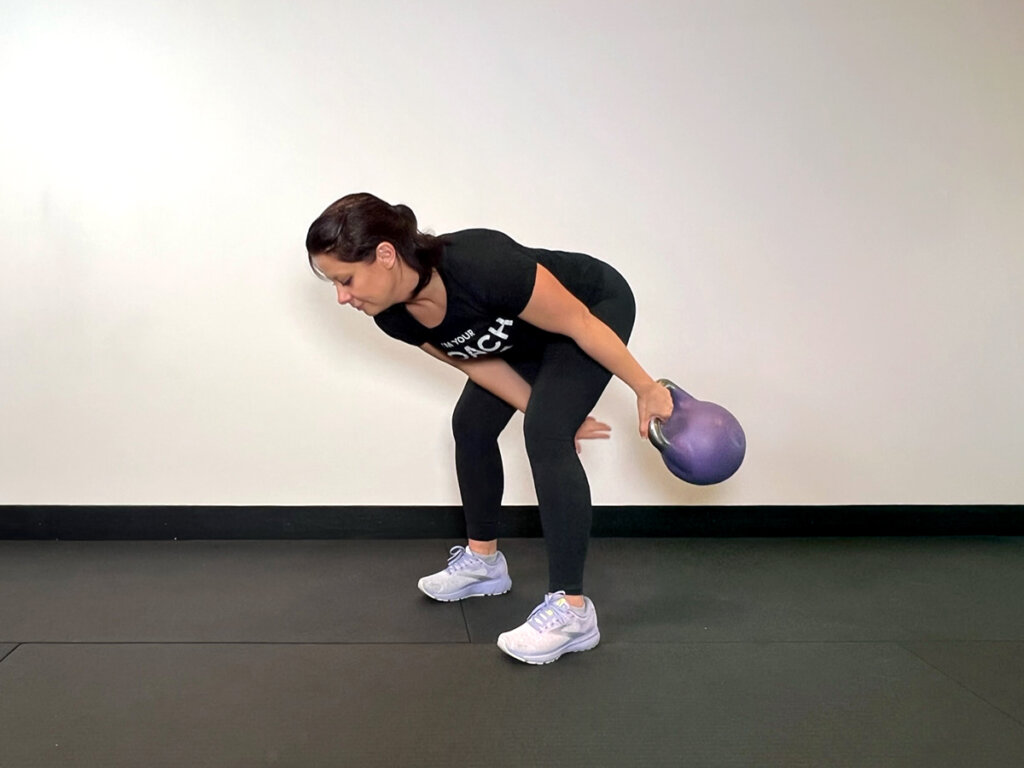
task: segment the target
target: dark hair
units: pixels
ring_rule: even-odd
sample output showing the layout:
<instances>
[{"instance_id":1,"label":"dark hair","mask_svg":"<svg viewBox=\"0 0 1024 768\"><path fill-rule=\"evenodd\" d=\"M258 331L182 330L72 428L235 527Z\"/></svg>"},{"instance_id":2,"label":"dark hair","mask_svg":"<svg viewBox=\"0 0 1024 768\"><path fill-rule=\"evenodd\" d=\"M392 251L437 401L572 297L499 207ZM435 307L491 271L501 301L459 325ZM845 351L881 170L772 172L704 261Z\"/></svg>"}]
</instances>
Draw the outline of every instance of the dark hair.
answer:
<instances>
[{"instance_id":1,"label":"dark hair","mask_svg":"<svg viewBox=\"0 0 1024 768\"><path fill-rule=\"evenodd\" d=\"M310 226L306 240L306 246L310 266L317 275L322 278L313 261L315 255L329 254L343 262L374 262L376 247L383 242L390 242L401 257L420 277L413 294L418 294L429 281L433 270L441 261L445 239L419 232L415 215L406 205L391 205L369 193L356 193L345 196L331 204Z\"/></svg>"}]
</instances>

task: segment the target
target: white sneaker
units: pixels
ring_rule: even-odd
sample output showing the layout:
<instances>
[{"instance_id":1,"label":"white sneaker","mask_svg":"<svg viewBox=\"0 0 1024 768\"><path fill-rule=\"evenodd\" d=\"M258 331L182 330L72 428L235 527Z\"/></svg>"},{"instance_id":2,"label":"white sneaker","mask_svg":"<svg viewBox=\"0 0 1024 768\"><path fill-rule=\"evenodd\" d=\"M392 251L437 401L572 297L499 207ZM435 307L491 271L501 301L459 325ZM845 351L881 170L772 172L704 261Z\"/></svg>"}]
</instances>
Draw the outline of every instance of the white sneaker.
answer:
<instances>
[{"instance_id":1,"label":"white sneaker","mask_svg":"<svg viewBox=\"0 0 1024 768\"><path fill-rule=\"evenodd\" d=\"M547 594L544 602L537 606L524 624L513 630L500 635L497 642L498 647L507 654L521 661L532 664L544 664L553 662L565 653L585 651L596 647L600 641L596 609L590 598L585 598L585 610L581 616L566 601L564 591Z\"/></svg>"},{"instance_id":2,"label":"white sneaker","mask_svg":"<svg viewBox=\"0 0 1024 768\"><path fill-rule=\"evenodd\" d=\"M498 595L506 593L511 589L511 581L504 556L498 551L495 564L489 564L466 547L456 546L450 550L451 556L447 567L443 570L419 580L418 588L426 595L436 600L446 602L461 600L468 597Z\"/></svg>"}]
</instances>

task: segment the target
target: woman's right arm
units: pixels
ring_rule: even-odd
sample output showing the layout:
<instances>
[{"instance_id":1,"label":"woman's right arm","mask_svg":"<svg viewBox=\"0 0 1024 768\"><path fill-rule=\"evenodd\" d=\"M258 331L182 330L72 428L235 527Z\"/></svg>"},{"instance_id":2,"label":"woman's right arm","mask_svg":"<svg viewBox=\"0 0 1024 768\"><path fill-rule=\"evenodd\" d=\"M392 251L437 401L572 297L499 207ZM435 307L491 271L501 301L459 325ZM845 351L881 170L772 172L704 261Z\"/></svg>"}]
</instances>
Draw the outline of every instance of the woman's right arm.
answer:
<instances>
[{"instance_id":1,"label":"woman's right arm","mask_svg":"<svg viewBox=\"0 0 1024 768\"><path fill-rule=\"evenodd\" d=\"M525 413L531 390L530 384L524 379L503 359L496 357L488 357L471 360L460 360L449 356L430 344L423 344L421 348L430 355L457 368L467 375L470 380Z\"/></svg>"}]
</instances>

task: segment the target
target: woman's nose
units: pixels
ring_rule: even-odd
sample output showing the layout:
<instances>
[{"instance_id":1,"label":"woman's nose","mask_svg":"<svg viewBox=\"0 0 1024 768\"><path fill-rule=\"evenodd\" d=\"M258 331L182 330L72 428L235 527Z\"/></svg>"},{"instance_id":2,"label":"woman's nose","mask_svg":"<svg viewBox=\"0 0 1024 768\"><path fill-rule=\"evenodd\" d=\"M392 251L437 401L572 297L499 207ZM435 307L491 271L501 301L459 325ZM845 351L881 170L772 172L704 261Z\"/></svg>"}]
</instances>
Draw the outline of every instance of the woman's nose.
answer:
<instances>
[{"instance_id":1,"label":"woman's nose","mask_svg":"<svg viewBox=\"0 0 1024 768\"><path fill-rule=\"evenodd\" d=\"M350 302L352 297L350 292L347 289L340 285L336 285L338 303L342 305L346 304Z\"/></svg>"}]
</instances>

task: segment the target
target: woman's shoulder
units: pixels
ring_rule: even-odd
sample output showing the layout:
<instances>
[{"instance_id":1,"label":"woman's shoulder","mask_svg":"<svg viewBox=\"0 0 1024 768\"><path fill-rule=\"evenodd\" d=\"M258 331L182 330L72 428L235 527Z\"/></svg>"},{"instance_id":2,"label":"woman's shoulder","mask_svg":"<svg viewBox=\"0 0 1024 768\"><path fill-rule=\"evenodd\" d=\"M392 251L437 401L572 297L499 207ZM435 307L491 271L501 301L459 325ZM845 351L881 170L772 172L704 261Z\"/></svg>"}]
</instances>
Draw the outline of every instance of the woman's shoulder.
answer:
<instances>
[{"instance_id":1,"label":"woman's shoulder","mask_svg":"<svg viewBox=\"0 0 1024 768\"><path fill-rule=\"evenodd\" d=\"M443 236L446 242L443 260L450 273L477 273L481 270L495 269L511 262L522 260L527 253L523 247L506 234L497 230L482 228L473 228L450 233Z\"/></svg>"},{"instance_id":2,"label":"woman's shoulder","mask_svg":"<svg viewBox=\"0 0 1024 768\"><path fill-rule=\"evenodd\" d=\"M465 248L489 248L514 246L515 242L506 234L496 230L484 228L471 228L445 234L441 236L449 246L454 246L458 249Z\"/></svg>"},{"instance_id":3,"label":"woman's shoulder","mask_svg":"<svg viewBox=\"0 0 1024 768\"><path fill-rule=\"evenodd\" d=\"M509 306L518 306L520 311L530 296L536 274L537 259L526 249L504 233L493 229L476 228L457 231L444 236L447 242L441 268L450 297L472 304L492 308L497 307L499 312L510 312ZM523 295L527 298L518 302Z\"/></svg>"},{"instance_id":4,"label":"woman's shoulder","mask_svg":"<svg viewBox=\"0 0 1024 768\"><path fill-rule=\"evenodd\" d=\"M536 265L537 259L536 254L530 249L526 248L506 234L497 230L482 228L473 228L459 231L444 235L446 242L445 254L443 258L449 273L463 273L476 275L481 272L502 271L515 267L528 268Z\"/></svg>"}]
</instances>

